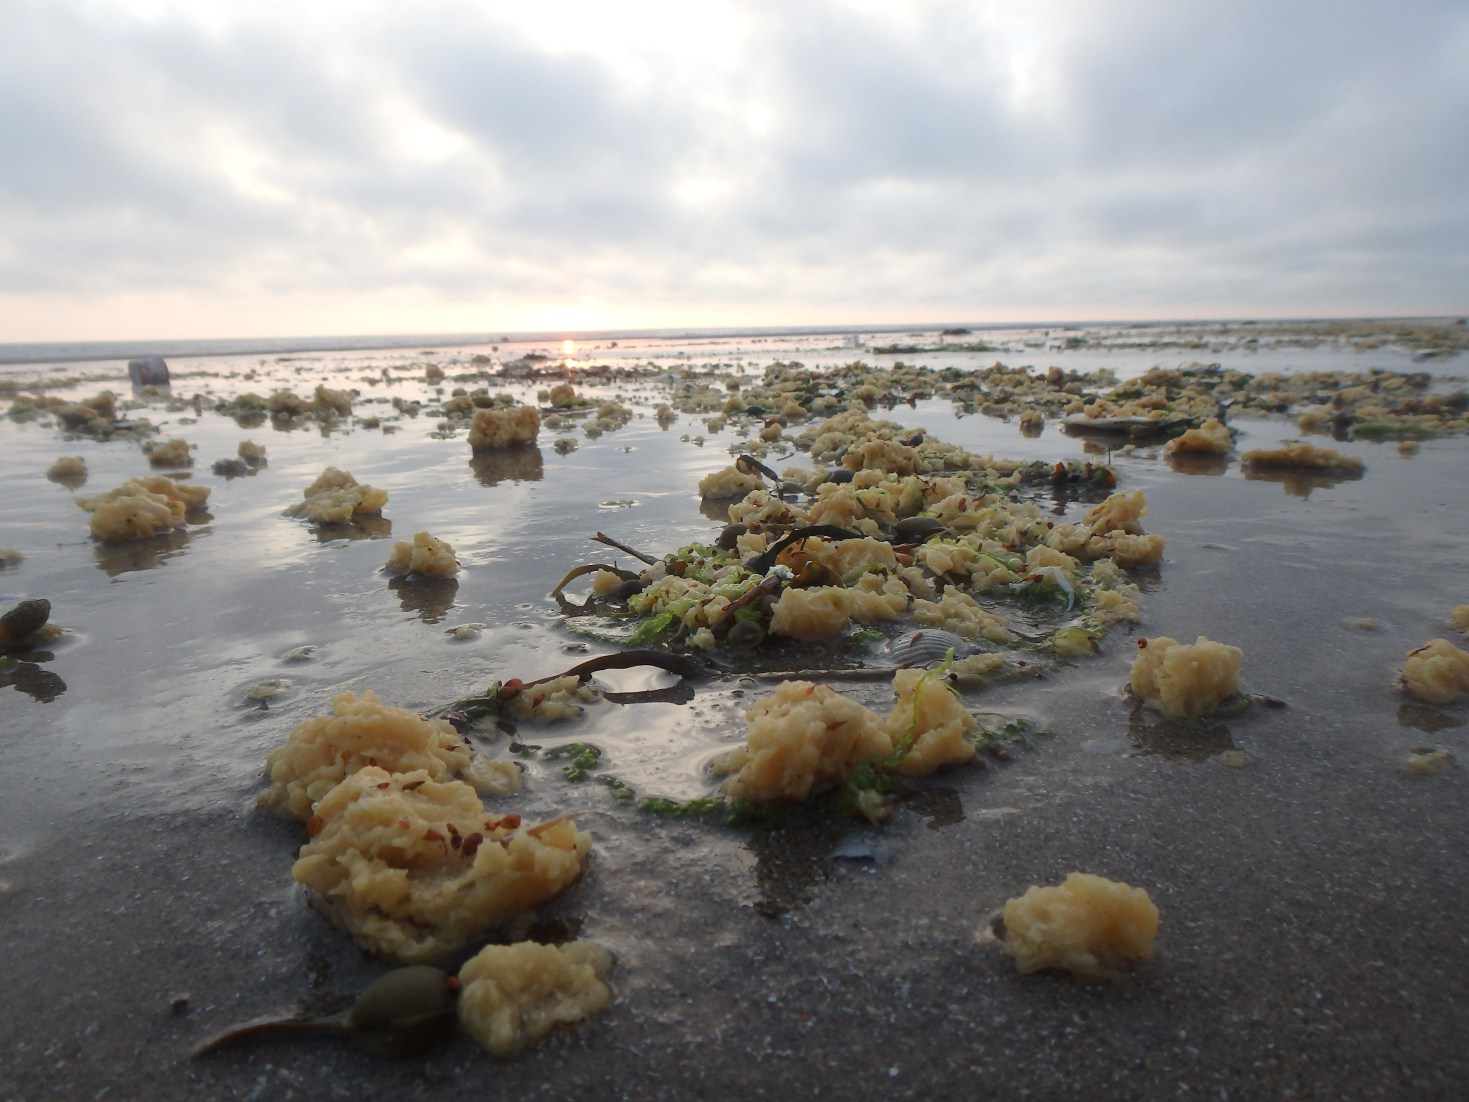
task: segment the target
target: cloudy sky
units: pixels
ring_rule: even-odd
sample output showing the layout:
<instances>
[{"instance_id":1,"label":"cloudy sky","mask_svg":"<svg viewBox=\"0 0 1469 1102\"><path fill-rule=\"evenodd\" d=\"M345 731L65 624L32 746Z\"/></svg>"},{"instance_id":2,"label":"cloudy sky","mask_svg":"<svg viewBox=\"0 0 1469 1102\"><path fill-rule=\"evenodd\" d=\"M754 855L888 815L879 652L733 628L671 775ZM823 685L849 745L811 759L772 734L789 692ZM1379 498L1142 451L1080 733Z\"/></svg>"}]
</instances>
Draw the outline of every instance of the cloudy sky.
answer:
<instances>
[{"instance_id":1,"label":"cloudy sky","mask_svg":"<svg viewBox=\"0 0 1469 1102\"><path fill-rule=\"evenodd\" d=\"M0 341L402 333L736 325L1458 313L1469 311L1469 10L1464 0L587 0L0 0Z\"/></svg>"}]
</instances>

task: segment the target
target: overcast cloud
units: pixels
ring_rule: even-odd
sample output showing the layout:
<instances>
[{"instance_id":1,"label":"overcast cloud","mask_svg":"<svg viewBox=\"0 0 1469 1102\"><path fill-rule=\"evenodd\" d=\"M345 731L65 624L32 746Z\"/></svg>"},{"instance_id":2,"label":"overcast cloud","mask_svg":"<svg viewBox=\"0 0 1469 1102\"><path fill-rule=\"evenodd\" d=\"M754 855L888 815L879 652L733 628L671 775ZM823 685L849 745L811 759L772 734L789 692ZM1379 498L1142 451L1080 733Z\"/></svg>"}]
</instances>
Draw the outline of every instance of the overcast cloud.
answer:
<instances>
[{"instance_id":1,"label":"overcast cloud","mask_svg":"<svg viewBox=\"0 0 1469 1102\"><path fill-rule=\"evenodd\" d=\"M1330 0L938 2L602 3L364 2L6 0L0 80L0 341L740 324L1451 313L1469 311L1469 10L1462 0Z\"/></svg>"}]
</instances>

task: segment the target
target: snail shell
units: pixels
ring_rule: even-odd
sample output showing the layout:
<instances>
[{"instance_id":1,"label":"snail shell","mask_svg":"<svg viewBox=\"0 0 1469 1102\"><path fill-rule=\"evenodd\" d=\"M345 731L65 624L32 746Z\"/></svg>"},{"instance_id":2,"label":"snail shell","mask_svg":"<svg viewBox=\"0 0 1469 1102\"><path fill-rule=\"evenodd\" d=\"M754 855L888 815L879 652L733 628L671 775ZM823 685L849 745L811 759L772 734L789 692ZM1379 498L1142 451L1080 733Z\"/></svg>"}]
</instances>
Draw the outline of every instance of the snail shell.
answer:
<instances>
[{"instance_id":1,"label":"snail shell","mask_svg":"<svg viewBox=\"0 0 1469 1102\"><path fill-rule=\"evenodd\" d=\"M7 643L21 643L45 625L49 618L51 606L49 600L43 599L24 600L0 617L0 645Z\"/></svg>"},{"instance_id":2,"label":"snail shell","mask_svg":"<svg viewBox=\"0 0 1469 1102\"><path fill-rule=\"evenodd\" d=\"M346 1024L355 1045L377 1055L406 1056L424 1052L451 1035L455 1011L455 996L446 973L435 967L419 965L398 968L380 977L360 993L347 1015Z\"/></svg>"},{"instance_id":3,"label":"snail shell","mask_svg":"<svg viewBox=\"0 0 1469 1102\"><path fill-rule=\"evenodd\" d=\"M737 622L730 627L725 640L728 646L740 648L753 648L759 646L766 637L766 630L759 621L751 619Z\"/></svg>"},{"instance_id":4,"label":"snail shell","mask_svg":"<svg viewBox=\"0 0 1469 1102\"><path fill-rule=\"evenodd\" d=\"M913 516L900 521L893 527L893 541L898 544L921 543L944 533L953 534L949 528L936 518L925 516Z\"/></svg>"}]
</instances>

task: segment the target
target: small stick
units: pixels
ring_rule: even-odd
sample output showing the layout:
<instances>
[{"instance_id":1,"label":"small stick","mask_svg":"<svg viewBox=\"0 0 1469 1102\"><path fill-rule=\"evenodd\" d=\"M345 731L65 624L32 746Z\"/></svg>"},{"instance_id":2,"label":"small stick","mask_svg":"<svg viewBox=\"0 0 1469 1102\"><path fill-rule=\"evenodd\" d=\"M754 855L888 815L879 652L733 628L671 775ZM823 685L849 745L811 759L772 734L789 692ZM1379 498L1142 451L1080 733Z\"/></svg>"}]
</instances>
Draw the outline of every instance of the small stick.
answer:
<instances>
[{"instance_id":1,"label":"small stick","mask_svg":"<svg viewBox=\"0 0 1469 1102\"><path fill-rule=\"evenodd\" d=\"M659 560L636 550L599 531L590 539L622 551L650 565L656 564Z\"/></svg>"},{"instance_id":2,"label":"small stick","mask_svg":"<svg viewBox=\"0 0 1469 1102\"><path fill-rule=\"evenodd\" d=\"M525 829L524 833L533 836L538 836L542 832L561 823L576 820L582 812L572 812L540 823Z\"/></svg>"},{"instance_id":3,"label":"small stick","mask_svg":"<svg viewBox=\"0 0 1469 1102\"><path fill-rule=\"evenodd\" d=\"M699 676L707 671L699 660L690 656L644 649L629 651L615 652L590 658L560 673L551 675L522 684L520 691L574 674L581 681L585 681L595 672L605 669L625 669L648 665L685 677Z\"/></svg>"},{"instance_id":4,"label":"small stick","mask_svg":"<svg viewBox=\"0 0 1469 1102\"><path fill-rule=\"evenodd\" d=\"M342 1013L328 1017L316 1019L298 1018L261 1020L220 1033L209 1039L196 1048L192 1055L199 1057L243 1041L269 1037L301 1037L317 1035L348 1035L351 1031Z\"/></svg>"},{"instance_id":5,"label":"small stick","mask_svg":"<svg viewBox=\"0 0 1469 1102\"><path fill-rule=\"evenodd\" d=\"M838 680L847 681L860 681L890 679L902 667L894 666L767 671L761 670L749 671L742 675L763 681L813 680L818 681Z\"/></svg>"}]
</instances>

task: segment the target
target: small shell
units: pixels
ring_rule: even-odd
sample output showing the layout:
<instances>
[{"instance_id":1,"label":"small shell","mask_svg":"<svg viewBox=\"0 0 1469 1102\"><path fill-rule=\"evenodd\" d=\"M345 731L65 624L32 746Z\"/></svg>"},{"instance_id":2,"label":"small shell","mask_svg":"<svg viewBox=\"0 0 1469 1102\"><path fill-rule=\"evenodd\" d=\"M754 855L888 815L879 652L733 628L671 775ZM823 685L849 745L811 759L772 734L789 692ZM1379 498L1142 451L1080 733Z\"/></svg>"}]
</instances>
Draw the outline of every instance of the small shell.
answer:
<instances>
[{"instance_id":1,"label":"small shell","mask_svg":"<svg viewBox=\"0 0 1469 1102\"><path fill-rule=\"evenodd\" d=\"M441 713L436 717L449 723L461 735L472 729L474 724L473 718L467 713L458 709L451 709Z\"/></svg>"},{"instance_id":2,"label":"small shell","mask_svg":"<svg viewBox=\"0 0 1469 1102\"><path fill-rule=\"evenodd\" d=\"M941 629L925 628L898 636L888 644L885 654L890 664L901 667L927 667L939 664L947 658L951 649L955 658L965 657L974 652L975 648L971 642L953 633Z\"/></svg>"},{"instance_id":3,"label":"small shell","mask_svg":"<svg viewBox=\"0 0 1469 1102\"><path fill-rule=\"evenodd\" d=\"M1451 772L1455 766L1455 758L1451 752L1441 747L1419 747L1410 749L1407 755L1399 763L1400 771L1411 774L1430 775Z\"/></svg>"}]
</instances>

